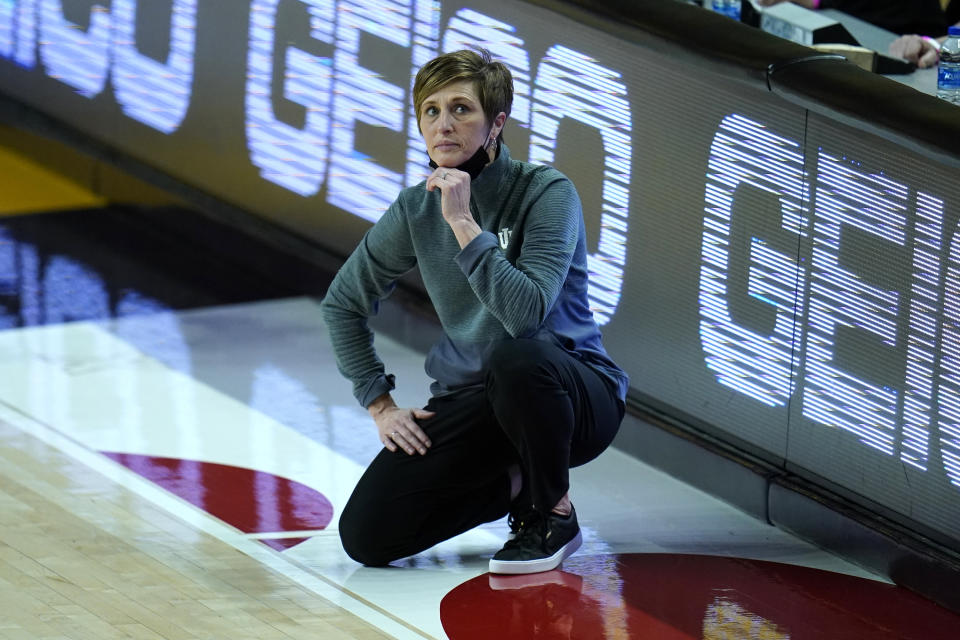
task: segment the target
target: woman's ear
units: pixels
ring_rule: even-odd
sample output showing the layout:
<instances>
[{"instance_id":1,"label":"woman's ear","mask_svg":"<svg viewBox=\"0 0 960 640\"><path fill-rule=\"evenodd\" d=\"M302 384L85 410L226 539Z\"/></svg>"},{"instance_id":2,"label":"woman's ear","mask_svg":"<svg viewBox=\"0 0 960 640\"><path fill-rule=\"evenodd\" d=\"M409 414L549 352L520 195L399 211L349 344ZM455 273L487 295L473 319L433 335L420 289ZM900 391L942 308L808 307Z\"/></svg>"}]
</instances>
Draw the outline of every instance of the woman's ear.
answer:
<instances>
[{"instance_id":1,"label":"woman's ear","mask_svg":"<svg viewBox=\"0 0 960 640\"><path fill-rule=\"evenodd\" d=\"M495 118L493 124L491 128L490 141L491 142L497 138L501 132L504 126L506 118L507 117L505 112L500 112Z\"/></svg>"}]
</instances>

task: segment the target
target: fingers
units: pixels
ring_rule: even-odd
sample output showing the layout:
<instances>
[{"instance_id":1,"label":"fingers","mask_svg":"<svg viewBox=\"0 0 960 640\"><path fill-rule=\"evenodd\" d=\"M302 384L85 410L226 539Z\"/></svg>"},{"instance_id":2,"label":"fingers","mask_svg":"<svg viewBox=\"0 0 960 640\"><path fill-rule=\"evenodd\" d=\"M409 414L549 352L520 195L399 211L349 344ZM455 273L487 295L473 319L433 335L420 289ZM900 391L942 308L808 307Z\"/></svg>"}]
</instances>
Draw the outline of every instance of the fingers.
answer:
<instances>
[{"instance_id":1,"label":"fingers","mask_svg":"<svg viewBox=\"0 0 960 640\"><path fill-rule=\"evenodd\" d=\"M458 170L445 167L438 167L428 177L426 184L426 188L429 192L437 188L441 190L450 189L464 182L465 179L469 185L469 174Z\"/></svg>"},{"instance_id":2,"label":"fingers","mask_svg":"<svg viewBox=\"0 0 960 640\"><path fill-rule=\"evenodd\" d=\"M889 53L893 56L905 59L907 59L907 51L909 47L908 42L908 38L911 36L901 36L894 40L889 46Z\"/></svg>"},{"instance_id":3,"label":"fingers","mask_svg":"<svg viewBox=\"0 0 960 640\"><path fill-rule=\"evenodd\" d=\"M432 443L427 435L415 421L411 426L409 432L416 439L413 443L421 454L426 454L426 449L430 447ZM412 412L414 417L419 420L425 419L435 416L434 412L417 409Z\"/></svg>"},{"instance_id":4,"label":"fingers","mask_svg":"<svg viewBox=\"0 0 960 640\"><path fill-rule=\"evenodd\" d=\"M426 435L417 425L414 424L405 428L401 427L392 431L384 444L390 451L395 451L397 446L403 449L407 454L412 455L416 452L421 455L425 455L430 445L429 439Z\"/></svg>"},{"instance_id":5,"label":"fingers","mask_svg":"<svg viewBox=\"0 0 960 640\"><path fill-rule=\"evenodd\" d=\"M443 189L451 184L454 177L451 169L444 167L439 167L427 178L426 189L429 191L436 189L443 191Z\"/></svg>"},{"instance_id":6,"label":"fingers","mask_svg":"<svg viewBox=\"0 0 960 640\"><path fill-rule=\"evenodd\" d=\"M393 439L393 435L388 433L386 436L381 436L381 441L385 448L394 453L397 449L397 445Z\"/></svg>"},{"instance_id":7,"label":"fingers","mask_svg":"<svg viewBox=\"0 0 960 640\"><path fill-rule=\"evenodd\" d=\"M892 55L918 64L925 53L925 47L933 50L920 36L913 34L898 37L890 46L889 50Z\"/></svg>"},{"instance_id":8,"label":"fingers","mask_svg":"<svg viewBox=\"0 0 960 640\"><path fill-rule=\"evenodd\" d=\"M400 448L410 455L417 453L424 456L431 445L430 439L417 423L416 420L429 418L435 415L434 412L417 409L411 410L404 410L396 409L390 419L381 423L381 441L387 449L393 452Z\"/></svg>"},{"instance_id":9,"label":"fingers","mask_svg":"<svg viewBox=\"0 0 960 640\"><path fill-rule=\"evenodd\" d=\"M415 452L421 455L425 455L427 451L427 446L421 442L412 431L404 431L396 430L391 435L391 440L397 444L401 448L409 455L413 455Z\"/></svg>"},{"instance_id":10,"label":"fingers","mask_svg":"<svg viewBox=\"0 0 960 640\"><path fill-rule=\"evenodd\" d=\"M923 41L918 38L907 41L905 45L902 57L911 62L918 63L923 52Z\"/></svg>"},{"instance_id":11,"label":"fingers","mask_svg":"<svg viewBox=\"0 0 960 640\"><path fill-rule=\"evenodd\" d=\"M918 68L928 68L937 65L939 58L939 52L931 46L922 54L917 62Z\"/></svg>"}]
</instances>

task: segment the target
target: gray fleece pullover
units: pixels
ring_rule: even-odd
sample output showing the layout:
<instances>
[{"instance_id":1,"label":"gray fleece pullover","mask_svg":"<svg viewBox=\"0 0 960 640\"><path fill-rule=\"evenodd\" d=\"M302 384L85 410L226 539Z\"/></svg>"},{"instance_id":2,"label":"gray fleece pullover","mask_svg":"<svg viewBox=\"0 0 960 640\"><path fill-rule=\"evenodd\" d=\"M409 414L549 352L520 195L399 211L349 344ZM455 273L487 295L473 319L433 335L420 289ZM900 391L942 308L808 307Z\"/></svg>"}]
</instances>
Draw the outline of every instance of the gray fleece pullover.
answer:
<instances>
[{"instance_id":1,"label":"gray fleece pullover","mask_svg":"<svg viewBox=\"0 0 960 640\"><path fill-rule=\"evenodd\" d=\"M424 182L405 189L367 233L337 274L322 303L323 317L328 327L340 372L353 383L355 397L363 407L395 387L393 376L388 375L373 346L373 337L366 320L399 277L417 266L445 334L429 353L425 363L426 374L435 381L430 390L437 395L462 387L483 384L486 357L498 341L522 337L548 341L563 348L610 380L623 400L628 387L628 376L608 357L587 300L587 260L585 231L580 201L572 182L554 168L512 160L504 144L499 155L471 184L470 208L483 232L462 249L441 213L441 191L427 192Z\"/></svg>"}]
</instances>

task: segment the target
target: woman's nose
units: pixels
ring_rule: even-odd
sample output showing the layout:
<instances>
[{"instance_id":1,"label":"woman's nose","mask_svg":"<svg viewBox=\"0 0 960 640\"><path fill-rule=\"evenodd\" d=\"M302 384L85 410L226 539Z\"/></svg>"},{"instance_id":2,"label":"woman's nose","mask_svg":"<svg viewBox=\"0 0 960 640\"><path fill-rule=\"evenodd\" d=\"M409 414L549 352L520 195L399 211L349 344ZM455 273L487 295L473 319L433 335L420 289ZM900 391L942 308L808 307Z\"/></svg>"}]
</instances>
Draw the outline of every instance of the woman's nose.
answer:
<instances>
[{"instance_id":1,"label":"woman's nose","mask_svg":"<svg viewBox=\"0 0 960 640\"><path fill-rule=\"evenodd\" d=\"M449 111L443 110L440 114L438 118L438 124L439 128L443 131L447 131L451 130L453 125L453 120L452 115Z\"/></svg>"}]
</instances>

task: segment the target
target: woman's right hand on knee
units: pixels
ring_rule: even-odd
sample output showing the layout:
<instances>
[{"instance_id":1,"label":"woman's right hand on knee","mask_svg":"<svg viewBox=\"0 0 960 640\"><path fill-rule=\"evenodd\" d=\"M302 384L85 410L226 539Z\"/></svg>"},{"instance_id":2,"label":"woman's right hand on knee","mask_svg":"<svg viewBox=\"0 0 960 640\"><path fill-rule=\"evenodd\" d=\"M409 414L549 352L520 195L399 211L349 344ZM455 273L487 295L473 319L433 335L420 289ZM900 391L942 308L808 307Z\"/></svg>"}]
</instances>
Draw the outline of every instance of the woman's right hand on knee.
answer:
<instances>
[{"instance_id":1,"label":"woman's right hand on knee","mask_svg":"<svg viewBox=\"0 0 960 640\"><path fill-rule=\"evenodd\" d=\"M416 421L433 417L436 413L420 409L398 408L388 392L374 400L367 408L378 429L380 440L386 448L392 452L397 450L398 446L412 456L416 451L423 455L431 445L429 438Z\"/></svg>"}]
</instances>

